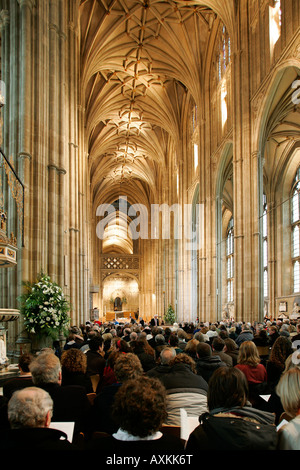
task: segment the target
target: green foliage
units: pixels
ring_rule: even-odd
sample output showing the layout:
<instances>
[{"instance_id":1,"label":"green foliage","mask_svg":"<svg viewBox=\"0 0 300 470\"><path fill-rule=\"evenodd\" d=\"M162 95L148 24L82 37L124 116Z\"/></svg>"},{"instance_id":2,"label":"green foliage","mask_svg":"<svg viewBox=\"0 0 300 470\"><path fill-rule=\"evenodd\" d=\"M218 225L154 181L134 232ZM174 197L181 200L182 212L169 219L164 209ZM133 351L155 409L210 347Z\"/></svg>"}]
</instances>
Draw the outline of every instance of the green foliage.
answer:
<instances>
[{"instance_id":1,"label":"green foliage","mask_svg":"<svg viewBox=\"0 0 300 470\"><path fill-rule=\"evenodd\" d=\"M176 315L174 310L171 304L169 304L168 308L165 314L164 319L167 324L173 324L176 320Z\"/></svg>"},{"instance_id":2,"label":"green foliage","mask_svg":"<svg viewBox=\"0 0 300 470\"><path fill-rule=\"evenodd\" d=\"M25 291L19 298L20 304L20 310L24 318L24 323L25 329L28 333L40 336L49 336L56 340L61 332L66 334L70 321L69 313L70 309L70 303L65 297L61 288L56 283L52 282L48 275L40 273L37 281L33 283L27 282L23 283Z\"/></svg>"}]
</instances>

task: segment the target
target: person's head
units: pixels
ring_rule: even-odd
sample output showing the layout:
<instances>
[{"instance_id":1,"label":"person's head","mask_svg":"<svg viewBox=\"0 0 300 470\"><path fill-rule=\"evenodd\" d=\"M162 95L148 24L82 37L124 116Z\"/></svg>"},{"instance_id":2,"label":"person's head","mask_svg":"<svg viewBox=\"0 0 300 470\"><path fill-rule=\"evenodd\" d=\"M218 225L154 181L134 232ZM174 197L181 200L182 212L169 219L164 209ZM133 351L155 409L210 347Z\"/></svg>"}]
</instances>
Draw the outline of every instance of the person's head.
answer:
<instances>
[{"instance_id":1,"label":"person's head","mask_svg":"<svg viewBox=\"0 0 300 470\"><path fill-rule=\"evenodd\" d=\"M130 334L130 341L137 341L138 337L138 333L136 331L132 331Z\"/></svg>"},{"instance_id":2,"label":"person's head","mask_svg":"<svg viewBox=\"0 0 300 470\"><path fill-rule=\"evenodd\" d=\"M122 383L129 379L133 379L143 375L144 371L140 361L137 355L133 353L128 353L126 354L119 354L115 362L114 367L114 371L116 378L118 382Z\"/></svg>"},{"instance_id":3,"label":"person's head","mask_svg":"<svg viewBox=\"0 0 300 470\"><path fill-rule=\"evenodd\" d=\"M273 345L269 356L269 360L273 362L277 362L277 363L282 365L283 367L287 358L293 351L292 344L291 340L287 337L283 336L279 336L275 341Z\"/></svg>"},{"instance_id":4,"label":"person's head","mask_svg":"<svg viewBox=\"0 0 300 470\"><path fill-rule=\"evenodd\" d=\"M44 383L61 383L61 364L59 359L53 352L47 351L42 352L30 363L29 367L34 385L38 386Z\"/></svg>"},{"instance_id":5,"label":"person's head","mask_svg":"<svg viewBox=\"0 0 300 470\"><path fill-rule=\"evenodd\" d=\"M126 341L122 339L118 339L115 343L115 347L118 351L122 352L127 353L131 352L131 348L127 341Z\"/></svg>"},{"instance_id":6,"label":"person's head","mask_svg":"<svg viewBox=\"0 0 300 470\"><path fill-rule=\"evenodd\" d=\"M33 359L34 359L34 355L30 353L23 353L19 358L18 362L18 366L21 372L29 373L29 366Z\"/></svg>"},{"instance_id":7,"label":"person's head","mask_svg":"<svg viewBox=\"0 0 300 470\"><path fill-rule=\"evenodd\" d=\"M199 342L205 342L205 339L204 332L201 332L199 331L195 333L193 337L195 339Z\"/></svg>"},{"instance_id":8,"label":"person's head","mask_svg":"<svg viewBox=\"0 0 300 470\"><path fill-rule=\"evenodd\" d=\"M219 334L219 338L224 340L229 337L229 334L227 330L222 329Z\"/></svg>"},{"instance_id":9,"label":"person's head","mask_svg":"<svg viewBox=\"0 0 300 470\"><path fill-rule=\"evenodd\" d=\"M180 327L177 331L177 333L179 340L181 340L185 341L187 338L187 333L182 329Z\"/></svg>"},{"instance_id":10,"label":"person's head","mask_svg":"<svg viewBox=\"0 0 300 470\"><path fill-rule=\"evenodd\" d=\"M192 339L188 341L186 346L184 352L192 357L196 357L197 350L197 346L199 342L199 341L193 338L194 339Z\"/></svg>"},{"instance_id":11,"label":"person's head","mask_svg":"<svg viewBox=\"0 0 300 470\"><path fill-rule=\"evenodd\" d=\"M257 348L254 342L252 341L245 341L241 343L239 350L238 359L238 363L256 367L261 361Z\"/></svg>"},{"instance_id":12,"label":"person's head","mask_svg":"<svg viewBox=\"0 0 300 470\"><path fill-rule=\"evenodd\" d=\"M158 345L164 345L165 343L165 338L163 334L157 334L155 337L155 344Z\"/></svg>"},{"instance_id":13,"label":"person's head","mask_svg":"<svg viewBox=\"0 0 300 470\"><path fill-rule=\"evenodd\" d=\"M245 322L242 326L242 331L245 332L243 331L247 332L250 331L250 326L246 323Z\"/></svg>"},{"instance_id":14,"label":"person's head","mask_svg":"<svg viewBox=\"0 0 300 470\"><path fill-rule=\"evenodd\" d=\"M88 342L90 342L90 340L96 336L100 335L99 334L96 330L92 329L91 328L88 332L87 337Z\"/></svg>"},{"instance_id":15,"label":"person's head","mask_svg":"<svg viewBox=\"0 0 300 470\"><path fill-rule=\"evenodd\" d=\"M268 329L268 334L271 335L278 333L278 330L276 326L274 325L270 325Z\"/></svg>"},{"instance_id":16,"label":"person's head","mask_svg":"<svg viewBox=\"0 0 300 470\"><path fill-rule=\"evenodd\" d=\"M214 338L212 342L212 347L214 351L220 352L224 351L226 345L224 339L223 339L219 336L218 336Z\"/></svg>"},{"instance_id":17,"label":"person's head","mask_svg":"<svg viewBox=\"0 0 300 470\"><path fill-rule=\"evenodd\" d=\"M192 358L191 356L190 356L184 352L184 353L177 354L170 363L171 366L181 363L182 364L187 364L194 373L196 373L196 366L195 362Z\"/></svg>"},{"instance_id":18,"label":"person's head","mask_svg":"<svg viewBox=\"0 0 300 470\"><path fill-rule=\"evenodd\" d=\"M231 338L227 338L223 341L225 341L226 347L226 352L229 353L238 350L238 346L235 341Z\"/></svg>"},{"instance_id":19,"label":"person's head","mask_svg":"<svg viewBox=\"0 0 300 470\"><path fill-rule=\"evenodd\" d=\"M163 365L168 365L176 356L176 349L167 347L163 349L160 354L160 363Z\"/></svg>"},{"instance_id":20,"label":"person's head","mask_svg":"<svg viewBox=\"0 0 300 470\"><path fill-rule=\"evenodd\" d=\"M70 349L63 351L61 358L61 365L63 372L70 372L70 373L74 372L78 372L85 373L87 368L87 358L85 354L79 349L75 348L70 348Z\"/></svg>"},{"instance_id":21,"label":"person's head","mask_svg":"<svg viewBox=\"0 0 300 470\"><path fill-rule=\"evenodd\" d=\"M208 385L208 390L207 399L208 409L211 411L218 408L223 408L242 407L246 404L248 397L248 384L244 373L234 367L221 367L216 369L209 380Z\"/></svg>"},{"instance_id":22,"label":"person's head","mask_svg":"<svg viewBox=\"0 0 300 470\"><path fill-rule=\"evenodd\" d=\"M204 357L208 357L212 355L212 351L211 346L207 343L205 343L199 342L197 346L197 357L200 359Z\"/></svg>"},{"instance_id":23,"label":"person's head","mask_svg":"<svg viewBox=\"0 0 300 470\"><path fill-rule=\"evenodd\" d=\"M263 339L267 338L267 330L262 328L261 328L258 333L259 337L263 338Z\"/></svg>"},{"instance_id":24,"label":"person's head","mask_svg":"<svg viewBox=\"0 0 300 470\"><path fill-rule=\"evenodd\" d=\"M290 369L282 374L276 388L276 392L279 396L283 407L286 413L293 417L298 416L300 409L300 371L299 367L295 367Z\"/></svg>"},{"instance_id":25,"label":"person's head","mask_svg":"<svg viewBox=\"0 0 300 470\"><path fill-rule=\"evenodd\" d=\"M293 353L288 356L285 362L285 367L283 372L285 372L290 369L296 367L300 368L300 350L298 349L296 349Z\"/></svg>"},{"instance_id":26,"label":"person's head","mask_svg":"<svg viewBox=\"0 0 300 470\"><path fill-rule=\"evenodd\" d=\"M175 333L171 333L171 335L169 337L169 345L172 347L176 347L174 348L178 347L179 340L177 335Z\"/></svg>"},{"instance_id":27,"label":"person's head","mask_svg":"<svg viewBox=\"0 0 300 470\"><path fill-rule=\"evenodd\" d=\"M48 427L50 424L53 411L53 402L49 394L43 389L36 387L27 387L14 392L8 403L8 420L12 429L27 428Z\"/></svg>"},{"instance_id":28,"label":"person's head","mask_svg":"<svg viewBox=\"0 0 300 470\"><path fill-rule=\"evenodd\" d=\"M104 341L102 337L103 336L97 335L92 337L91 338L88 343L89 345L89 349L93 352L99 352L103 349Z\"/></svg>"},{"instance_id":29,"label":"person's head","mask_svg":"<svg viewBox=\"0 0 300 470\"><path fill-rule=\"evenodd\" d=\"M145 352L146 350L146 344L144 340L142 339L138 339L132 346L132 348L135 354Z\"/></svg>"},{"instance_id":30,"label":"person's head","mask_svg":"<svg viewBox=\"0 0 300 470\"><path fill-rule=\"evenodd\" d=\"M159 430L167 416L166 409L166 392L164 387L158 379L145 376L128 380L122 384L115 396L112 412L112 417L121 429L136 437L144 438L152 435Z\"/></svg>"}]
</instances>

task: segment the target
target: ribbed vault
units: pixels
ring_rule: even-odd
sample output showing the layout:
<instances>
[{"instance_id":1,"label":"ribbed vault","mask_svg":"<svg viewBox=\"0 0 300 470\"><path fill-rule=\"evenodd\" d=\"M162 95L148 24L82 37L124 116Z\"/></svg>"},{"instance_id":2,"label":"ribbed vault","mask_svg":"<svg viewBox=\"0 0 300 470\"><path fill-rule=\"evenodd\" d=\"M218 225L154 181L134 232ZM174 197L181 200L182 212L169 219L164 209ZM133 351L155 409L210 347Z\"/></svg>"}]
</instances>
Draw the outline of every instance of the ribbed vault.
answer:
<instances>
[{"instance_id":1,"label":"ribbed vault","mask_svg":"<svg viewBox=\"0 0 300 470\"><path fill-rule=\"evenodd\" d=\"M231 23L233 2L226 2L220 8L220 2L141 0L87 0L80 3L80 36L82 101L85 112L85 124L89 161L89 171L92 209L94 213L99 204L112 203L121 195L126 197L131 204L140 203L149 207L151 203L160 203L160 190L175 153L169 149L180 149L183 139L182 132L184 120L191 105L197 104L200 110L205 77L205 64L220 21Z\"/></svg>"}]
</instances>

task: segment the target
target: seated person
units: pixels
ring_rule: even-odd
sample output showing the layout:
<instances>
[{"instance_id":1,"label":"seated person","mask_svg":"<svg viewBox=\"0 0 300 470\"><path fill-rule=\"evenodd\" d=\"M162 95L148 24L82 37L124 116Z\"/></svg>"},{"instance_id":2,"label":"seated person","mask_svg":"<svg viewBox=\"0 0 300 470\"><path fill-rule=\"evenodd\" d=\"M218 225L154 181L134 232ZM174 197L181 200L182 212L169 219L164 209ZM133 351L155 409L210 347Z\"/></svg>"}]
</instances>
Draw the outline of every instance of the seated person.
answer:
<instances>
[{"instance_id":1,"label":"seated person","mask_svg":"<svg viewBox=\"0 0 300 470\"><path fill-rule=\"evenodd\" d=\"M213 355L211 346L207 343L200 342L197 346L197 355L196 364L197 374L203 377L206 382L208 382L214 371L220 367L227 367L226 363L222 361L219 355Z\"/></svg>"},{"instance_id":2,"label":"seated person","mask_svg":"<svg viewBox=\"0 0 300 470\"><path fill-rule=\"evenodd\" d=\"M0 449L4 451L14 450L18 451L47 450L72 450L77 449L67 439L66 434L59 430L49 428L51 421L53 410L53 402L50 396L45 390L35 387L26 387L22 389L15 391L8 404L8 418L11 429L2 433L0 440Z\"/></svg>"},{"instance_id":3,"label":"seated person","mask_svg":"<svg viewBox=\"0 0 300 470\"><path fill-rule=\"evenodd\" d=\"M189 416L197 416L207 410L207 390L208 386L206 381L196 373L195 361L185 352L177 354L177 356L175 351L175 356L169 364L170 368L156 377L162 382L166 389L167 395L167 411L168 415L164 424L171 425L180 425L180 408L184 408Z\"/></svg>"},{"instance_id":4,"label":"seated person","mask_svg":"<svg viewBox=\"0 0 300 470\"><path fill-rule=\"evenodd\" d=\"M60 361L53 351L43 351L30 363L30 369L34 385L47 391L53 400L53 421L68 421L75 422L75 433L82 431L83 433L89 429L89 424L91 405L87 397L86 391L84 387L79 385L68 385L62 386L62 373Z\"/></svg>"},{"instance_id":5,"label":"seated person","mask_svg":"<svg viewBox=\"0 0 300 470\"><path fill-rule=\"evenodd\" d=\"M190 435L186 445L186 452L193 454L201 453L213 450L275 450L277 443L277 434L274 414L255 409L250 404L248 400L248 384L245 375L240 370L233 367L223 367L216 370L213 374L208 384L208 390L207 401L209 412L199 417L199 424Z\"/></svg>"},{"instance_id":6,"label":"seated person","mask_svg":"<svg viewBox=\"0 0 300 470\"><path fill-rule=\"evenodd\" d=\"M297 366L290 369L283 373L276 388L277 393L279 396L284 410L290 419L287 423L280 427L278 434L278 450L300 450L300 370Z\"/></svg>"},{"instance_id":7,"label":"seated person","mask_svg":"<svg viewBox=\"0 0 300 470\"><path fill-rule=\"evenodd\" d=\"M149 454L160 452L172 452L177 454L184 451L182 441L178 438L161 432L162 425L167 415L166 406L166 395L165 388L158 379L150 378L146 376L141 376L137 378L128 380L121 385L115 397L112 413L112 419L117 423L117 430L113 435L93 440L90 444L92 448L100 451L113 452L129 455L139 455L139 452L149 452Z\"/></svg>"},{"instance_id":8,"label":"seated person","mask_svg":"<svg viewBox=\"0 0 300 470\"><path fill-rule=\"evenodd\" d=\"M19 372L19 376L9 379L3 384L3 394L9 401L14 391L25 387L33 385L31 374L29 368L29 366L34 357L31 353L25 353L20 356L18 363Z\"/></svg>"},{"instance_id":9,"label":"seated person","mask_svg":"<svg viewBox=\"0 0 300 470\"><path fill-rule=\"evenodd\" d=\"M267 381L267 372L265 366L261 362L256 345L251 341L243 341L239 349L238 362L234 367L242 371L245 375L248 382L249 392L249 399L253 406L256 407L261 406L261 400L260 395L266 394L270 393L270 389L269 385Z\"/></svg>"},{"instance_id":10,"label":"seated person","mask_svg":"<svg viewBox=\"0 0 300 470\"><path fill-rule=\"evenodd\" d=\"M104 342L101 336L98 335L90 339L89 344L89 348L86 353L87 363L87 375L90 376L95 375L99 375L101 382L106 362L104 358Z\"/></svg>"},{"instance_id":11,"label":"seated person","mask_svg":"<svg viewBox=\"0 0 300 470\"><path fill-rule=\"evenodd\" d=\"M128 380L142 376L144 373L140 359L133 353L129 353L125 354L119 354L114 365L114 373L117 381L102 388L95 398L92 409L92 421L91 423L93 430L111 433L116 430L116 426L111 417L111 411L115 396L121 385Z\"/></svg>"},{"instance_id":12,"label":"seated person","mask_svg":"<svg viewBox=\"0 0 300 470\"><path fill-rule=\"evenodd\" d=\"M61 361L62 373L62 386L67 385L78 385L82 386L86 389L86 393L93 393L93 388L91 378L86 374L87 368L87 359L86 354L79 349L75 348L70 348L70 349L63 351L60 361Z\"/></svg>"}]
</instances>

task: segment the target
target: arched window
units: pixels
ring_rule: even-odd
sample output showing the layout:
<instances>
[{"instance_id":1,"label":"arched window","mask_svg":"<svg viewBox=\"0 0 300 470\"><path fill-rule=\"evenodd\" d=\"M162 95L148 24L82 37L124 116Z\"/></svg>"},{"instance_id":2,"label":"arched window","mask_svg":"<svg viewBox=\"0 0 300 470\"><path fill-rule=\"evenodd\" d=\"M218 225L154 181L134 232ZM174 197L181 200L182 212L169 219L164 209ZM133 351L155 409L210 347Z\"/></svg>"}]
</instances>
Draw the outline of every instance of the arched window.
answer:
<instances>
[{"instance_id":1,"label":"arched window","mask_svg":"<svg viewBox=\"0 0 300 470\"><path fill-rule=\"evenodd\" d=\"M192 127L193 133L196 129L198 124L197 121L197 106L196 104L193 108L192 113Z\"/></svg>"},{"instance_id":2,"label":"arched window","mask_svg":"<svg viewBox=\"0 0 300 470\"><path fill-rule=\"evenodd\" d=\"M219 81L222 79L227 67L231 60L231 46L230 37L227 31L225 26L223 25L220 32L220 36L219 41L217 47L217 76Z\"/></svg>"},{"instance_id":3,"label":"arched window","mask_svg":"<svg viewBox=\"0 0 300 470\"><path fill-rule=\"evenodd\" d=\"M270 44L271 56L273 53L274 47L279 38L281 34L281 1L279 0L274 0L274 5L269 7L269 28Z\"/></svg>"},{"instance_id":4,"label":"arched window","mask_svg":"<svg viewBox=\"0 0 300 470\"><path fill-rule=\"evenodd\" d=\"M300 229L300 166L299 166L294 179L292 189L292 208L291 215L292 237L292 251L293 273L293 289L294 293L300 292L300 235L299 237Z\"/></svg>"},{"instance_id":5,"label":"arched window","mask_svg":"<svg viewBox=\"0 0 300 470\"><path fill-rule=\"evenodd\" d=\"M262 226L263 236L263 279L264 299L268 297L268 242L267 215L267 199L265 193L263 196L263 222Z\"/></svg>"},{"instance_id":6,"label":"arched window","mask_svg":"<svg viewBox=\"0 0 300 470\"><path fill-rule=\"evenodd\" d=\"M233 218L231 218L228 225L227 229L226 248L226 254L227 276L227 302L233 302L233 296L234 274L234 231Z\"/></svg>"}]
</instances>

